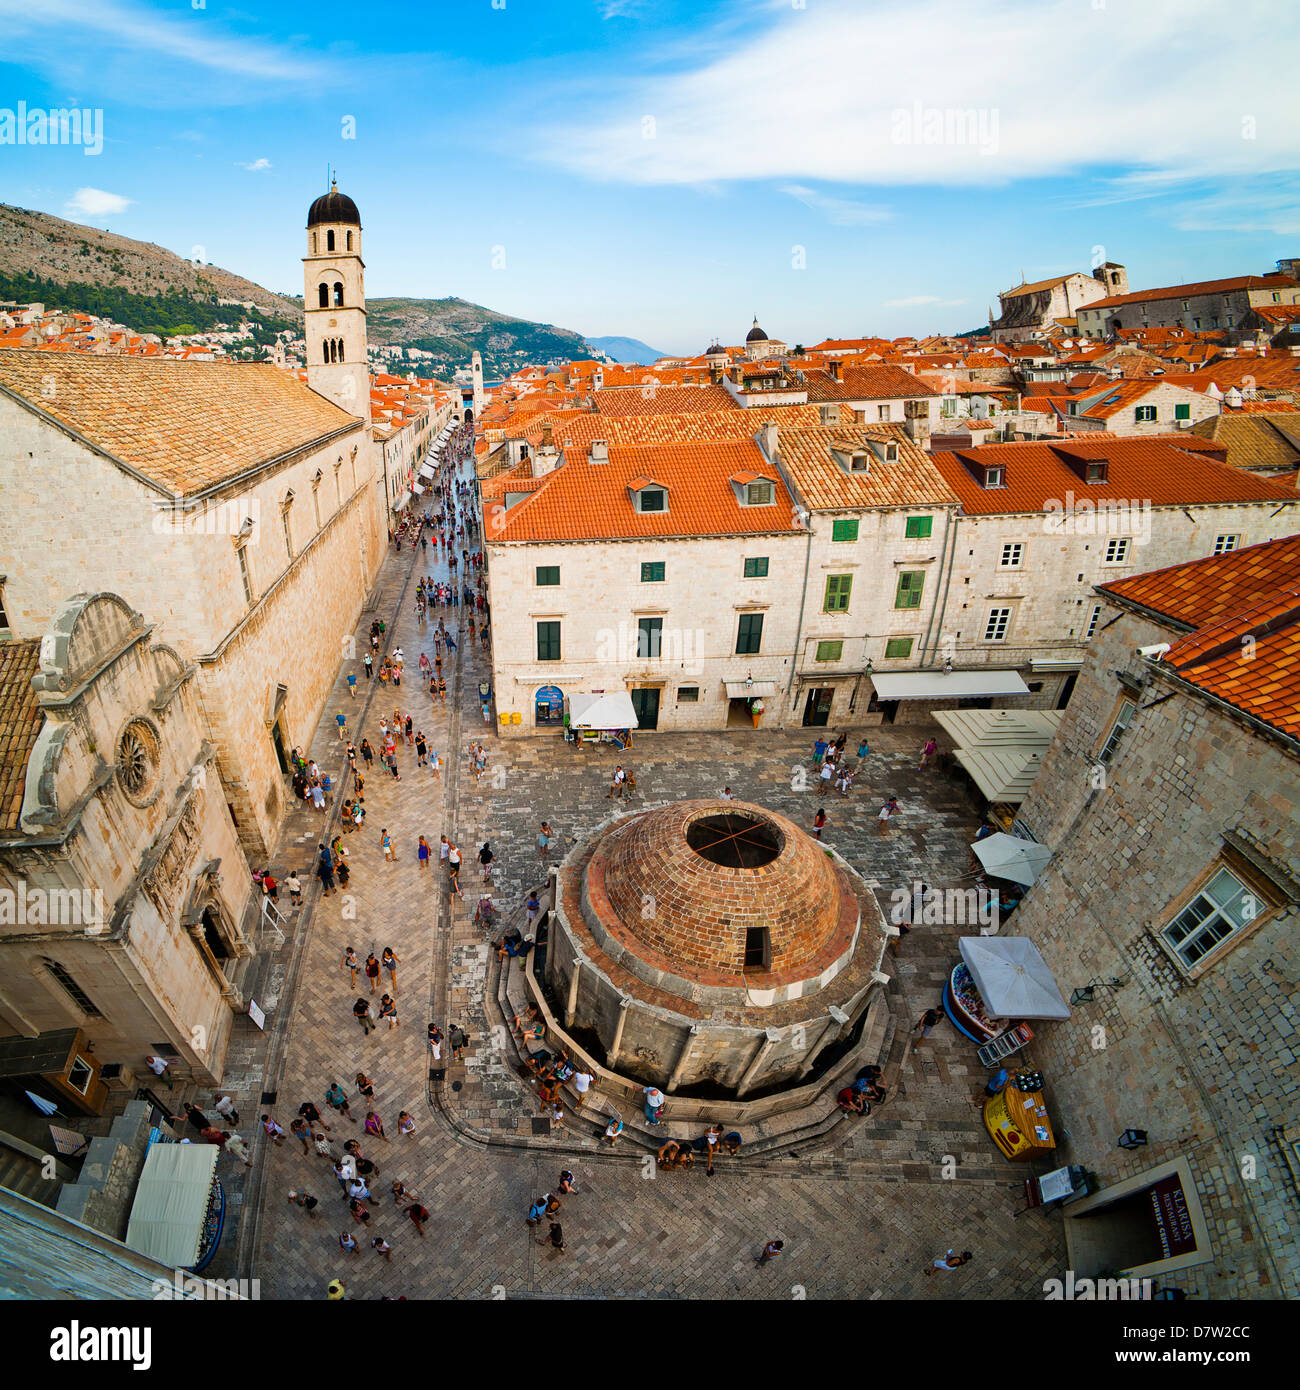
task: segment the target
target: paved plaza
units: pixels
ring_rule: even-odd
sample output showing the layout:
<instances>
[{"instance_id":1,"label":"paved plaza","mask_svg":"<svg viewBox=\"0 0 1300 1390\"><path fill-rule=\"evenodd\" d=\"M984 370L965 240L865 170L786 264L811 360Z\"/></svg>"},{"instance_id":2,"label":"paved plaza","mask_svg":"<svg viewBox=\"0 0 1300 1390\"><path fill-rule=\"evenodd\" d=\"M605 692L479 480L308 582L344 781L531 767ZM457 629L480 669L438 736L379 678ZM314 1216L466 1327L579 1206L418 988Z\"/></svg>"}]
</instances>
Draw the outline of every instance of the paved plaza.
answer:
<instances>
[{"instance_id":1,"label":"paved plaza","mask_svg":"<svg viewBox=\"0 0 1300 1390\"><path fill-rule=\"evenodd\" d=\"M431 701L415 667L435 624L419 624L413 607L417 576L448 572L406 548L390 557L357 637L360 651L372 616L389 622L386 648L403 647L409 677L398 691L362 681L350 700L343 666L311 749L323 768L341 773L344 759L333 716L343 710L353 739L377 741L380 715L409 710L445 763L440 778L416 767L414 749L399 748L400 783L377 769L366 781L366 827L347 836L350 890L324 899L314 879L281 947L271 940L259 965L266 1032L240 1022L227 1075L256 1156L252 1170L224 1166L236 1221L212 1272L257 1275L265 1298L320 1298L329 1279L342 1276L352 1298L406 1297L1035 1298L1065 1262L1059 1217L1023 1213L1023 1171L996 1155L971 1099L985 1080L972 1046L944 1023L918 1048L910 1026L937 998L966 927L916 927L893 959L887 1101L867 1117L845 1118L811 1148L721 1161L712 1178L699 1169L657 1174L641 1149L600 1150L585 1128L536 1124L537 1106L484 1008L498 968L473 917L480 881L476 852L486 839L498 858L494 898L507 911L544 878L534 842L543 817L556 828L556 858L613 812L606 793L617 760L636 769L638 805L718 793L725 786L808 827L819 804L828 807L826 839L862 873L889 911L891 890L918 877L937 887L968 884L976 812L964 789L939 771L916 769L923 730L866 729L871 753L849 800L812 788L811 735L752 730L703 735L639 734L630 752L575 751L558 736L504 741L482 720L476 688L490 676L486 654L463 633L445 707ZM368 1231L351 1219L329 1163L289 1138L277 1149L260 1135L258 1097L274 1091L276 1116L286 1128L304 1099L321 1106L331 1080L350 1092L358 1122L366 1112L353 1083L358 1070L370 1075L389 1141L362 1142L378 1166ZM350 1014L356 995L339 963L349 944L362 957L391 946L398 958L399 1025L364 1036ZM319 842L336 818L296 807L286 823L274 868L310 879ZM564 1253L544 1249L524 1219L530 1200L553 1187L562 1168L574 1169L580 1192L563 1200ZM416 839L447 834L464 852L464 902L451 900L438 866L418 867ZM445 1051L446 1082L431 1082L425 1032L430 1017L445 1030L457 1022L472 1038L462 1064ZM433 1213L422 1238L388 1193L396 1177ZM928 1260L952 1246L975 1252L969 1268L925 1278ZM903 805L885 837L877 834L875 811L891 792ZM465 756L470 742L487 739L488 773L475 781ZM781 1259L758 1269L753 1256L769 1238L786 1242ZM361 1128L329 1113L335 1150ZM286 1199L292 1188L321 1198L314 1218ZM362 1249L349 1256L337 1244L340 1230L352 1229ZM391 1264L368 1248L375 1233L392 1243ZM386 828L397 850L396 863L385 863L379 842ZM401 1109L416 1118L414 1135L397 1134Z\"/></svg>"}]
</instances>

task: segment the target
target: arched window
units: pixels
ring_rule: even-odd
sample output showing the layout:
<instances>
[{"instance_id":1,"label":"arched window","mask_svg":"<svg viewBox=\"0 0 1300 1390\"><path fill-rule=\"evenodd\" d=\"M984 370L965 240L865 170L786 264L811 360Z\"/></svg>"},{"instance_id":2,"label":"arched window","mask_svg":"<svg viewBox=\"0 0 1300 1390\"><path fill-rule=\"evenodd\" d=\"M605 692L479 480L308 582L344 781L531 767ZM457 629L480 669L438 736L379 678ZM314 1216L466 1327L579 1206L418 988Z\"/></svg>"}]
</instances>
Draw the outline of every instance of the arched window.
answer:
<instances>
[{"instance_id":1,"label":"arched window","mask_svg":"<svg viewBox=\"0 0 1300 1390\"><path fill-rule=\"evenodd\" d=\"M346 234L346 249L350 252L353 248L353 233L349 230Z\"/></svg>"},{"instance_id":2,"label":"arched window","mask_svg":"<svg viewBox=\"0 0 1300 1390\"><path fill-rule=\"evenodd\" d=\"M340 338L337 342L337 360L341 363L345 360L344 345L344 341Z\"/></svg>"},{"instance_id":3,"label":"arched window","mask_svg":"<svg viewBox=\"0 0 1300 1390\"><path fill-rule=\"evenodd\" d=\"M343 307L343 286L342 282L335 282L333 287L334 293L333 302L336 307Z\"/></svg>"},{"instance_id":4,"label":"arched window","mask_svg":"<svg viewBox=\"0 0 1300 1390\"><path fill-rule=\"evenodd\" d=\"M323 340L322 346L323 362L329 364L332 358L332 340Z\"/></svg>"},{"instance_id":5,"label":"arched window","mask_svg":"<svg viewBox=\"0 0 1300 1390\"><path fill-rule=\"evenodd\" d=\"M326 235L327 237L327 250L331 251L335 250L335 234L333 230L328 230Z\"/></svg>"},{"instance_id":6,"label":"arched window","mask_svg":"<svg viewBox=\"0 0 1300 1390\"><path fill-rule=\"evenodd\" d=\"M311 239L312 245L312 253L316 254L318 250L318 234L313 231Z\"/></svg>"},{"instance_id":7,"label":"arched window","mask_svg":"<svg viewBox=\"0 0 1300 1390\"><path fill-rule=\"evenodd\" d=\"M318 286L318 293L319 307L329 307L329 289L327 284L323 282Z\"/></svg>"}]
</instances>

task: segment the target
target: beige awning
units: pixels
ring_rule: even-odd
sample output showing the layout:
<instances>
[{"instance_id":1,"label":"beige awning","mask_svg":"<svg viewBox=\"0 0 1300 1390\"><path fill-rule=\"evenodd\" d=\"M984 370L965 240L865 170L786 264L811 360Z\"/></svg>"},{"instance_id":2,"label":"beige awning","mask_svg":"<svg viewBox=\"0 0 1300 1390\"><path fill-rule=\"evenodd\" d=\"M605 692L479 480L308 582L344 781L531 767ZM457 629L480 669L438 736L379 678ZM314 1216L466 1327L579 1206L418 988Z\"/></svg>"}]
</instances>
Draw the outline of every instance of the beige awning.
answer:
<instances>
[{"instance_id":1,"label":"beige awning","mask_svg":"<svg viewBox=\"0 0 1300 1390\"><path fill-rule=\"evenodd\" d=\"M155 1142L149 1150L138 1182L125 1240L126 1246L173 1268L186 1269L197 1263L219 1150L217 1145L207 1144Z\"/></svg>"},{"instance_id":2,"label":"beige awning","mask_svg":"<svg viewBox=\"0 0 1300 1390\"><path fill-rule=\"evenodd\" d=\"M1037 774L1042 757L1058 730L1063 716L1061 711L1033 710L970 710L932 710L932 717L955 742L954 755L990 802L1018 804L1024 800Z\"/></svg>"},{"instance_id":3,"label":"beige awning","mask_svg":"<svg viewBox=\"0 0 1300 1390\"><path fill-rule=\"evenodd\" d=\"M726 694L729 699L752 698L774 698L777 693L776 684L772 681L754 681L750 683L742 681L724 681Z\"/></svg>"}]
</instances>

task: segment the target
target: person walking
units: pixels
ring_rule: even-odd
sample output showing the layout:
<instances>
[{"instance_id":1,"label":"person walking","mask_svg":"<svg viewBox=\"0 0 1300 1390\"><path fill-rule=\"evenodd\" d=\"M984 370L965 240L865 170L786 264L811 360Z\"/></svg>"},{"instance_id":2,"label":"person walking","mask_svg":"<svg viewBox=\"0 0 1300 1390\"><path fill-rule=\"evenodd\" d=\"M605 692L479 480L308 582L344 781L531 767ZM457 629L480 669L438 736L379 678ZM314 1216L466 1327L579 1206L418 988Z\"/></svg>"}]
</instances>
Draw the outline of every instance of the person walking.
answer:
<instances>
[{"instance_id":1,"label":"person walking","mask_svg":"<svg viewBox=\"0 0 1300 1390\"><path fill-rule=\"evenodd\" d=\"M896 798L891 796L886 801L877 815L879 834L886 835L890 818L899 811L899 804Z\"/></svg>"},{"instance_id":2,"label":"person walking","mask_svg":"<svg viewBox=\"0 0 1300 1390\"><path fill-rule=\"evenodd\" d=\"M365 1035L369 1034L375 1027L373 1011L369 1000L359 995L353 1007L353 1012Z\"/></svg>"},{"instance_id":3,"label":"person walking","mask_svg":"<svg viewBox=\"0 0 1300 1390\"><path fill-rule=\"evenodd\" d=\"M812 834L814 839L821 840L823 830L827 820L825 808L819 808L813 820Z\"/></svg>"},{"instance_id":4,"label":"person walking","mask_svg":"<svg viewBox=\"0 0 1300 1390\"><path fill-rule=\"evenodd\" d=\"M561 1224L555 1221L550 1221L548 1235L545 1240L538 1240L537 1244L545 1246L549 1244L556 1252L562 1252L566 1249Z\"/></svg>"},{"instance_id":5,"label":"person walking","mask_svg":"<svg viewBox=\"0 0 1300 1390\"><path fill-rule=\"evenodd\" d=\"M373 1249L388 1262L391 1263L392 1256L390 1244L383 1237L376 1236L371 1241L371 1248ZM427 541L424 542L427 548Z\"/></svg>"},{"instance_id":6,"label":"person walking","mask_svg":"<svg viewBox=\"0 0 1300 1390\"><path fill-rule=\"evenodd\" d=\"M364 1126L366 1133L381 1139L386 1143L390 1143L385 1133L381 1117L374 1110L368 1110Z\"/></svg>"},{"instance_id":7,"label":"person walking","mask_svg":"<svg viewBox=\"0 0 1300 1390\"><path fill-rule=\"evenodd\" d=\"M315 1218L320 1200L304 1191L290 1190L288 1194L288 1201L305 1209L311 1218Z\"/></svg>"},{"instance_id":8,"label":"person walking","mask_svg":"<svg viewBox=\"0 0 1300 1390\"><path fill-rule=\"evenodd\" d=\"M332 895L334 891L334 862L332 852L323 844L318 844L319 853L317 868L317 877L321 880L323 891L323 896L327 897Z\"/></svg>"},{"instance_id":9,"label":"person walking","mask_svg":"<svg viewBox=\"0 0 1300 1390\"><path fill-rule=\"evenodd\" d=\"M929 766L937 751L937 742L932 736L925 741L921 751L921 757L918 770L923 770Z\"/></svg>"},{"instance_id":10,"label":"person walking","mask_svg":"<svg viewBox=\"0 0 1300 1390\"><path fill-rule=\"evenodd\" d=\"M366 768L368 774L375 757L374 750L368 739L363 737L360 747L360 753Z\"/></svg>"},{"instance_id":11,"label":"person walking","mask_svg":"<svg viewBox=\"0 0 1300 1390\"><path fill-rule=\"evenodd\" d=\"M859 760L865 759L869 752L868 740L864 736L859 743L857 751L857 756Z\"/></svg>"},{"instance_id":12,"label":"person walking","mask_svg":"<svg viewBox=\"0 0 1300 1390\"><path fill-rule=\"evenodd\" d=\"M425 1237L424 1225L430 1218L430 1213L423 1205L413 1200L406 1209L406 1215L413 1223L421 1237Z\"/></svg>"},{"instance_id":13,"label":"person walking","mask_svg":"<svg viewBox=\"0 0 1300 1390\"><path fill-rule=\"evenodd\" d=\"M298 1114L307 1121L309 1125L328 1131L332 1128L324 1122L319 1110L311 1100L302 1103L299 1108Z\"/></svg>"},{"instance_id":14,"label":"person walking","mask_svg":"<svg viewBox=\"0 0 1300 1390\"><path fill-rule=\"evenodd\" d=\"M345 950L342 961L341 968L350 972L350 987L355 991L357 970L361 967L355 949L351 946L347 946Z\"/></svg>"},{"instance_id":15,"label":"person walking","mask_svg":"<svg viewBox=\"0 0 1300 1390\"><path fill-rule=\"evenodd\" d=\"M663 1093L654 1086L650 1086L642 1088L645 1099L644 1104L645 1115L649 1123L657 1125L660 1121L659 1117L662 1113L666 1103Z\"/></svg>"},{"instance_id":16,"label":"person walking","mask_svg":"<svg viewBox=\"0 0 1300 1390\"><path fill-rule=\"evenodd\" d=\"M435 1023L430 1022L428 1026L428 1045L434 1061L440 1063L443 1035Z\"/></svg>"},{"instance_id":17,"label":"person walking","mask_svg":"<svg viewBox=\"0 0 1300 1390\"><path fill-rule=\"evenodd\" d=\"M396 966L402 962L396 956L391 947L384 947L381 958L381 967L389 973L392 990L395 994L397 988L396 981Z\"/></svg>"},{"instance_id":18,"label":"person walking","mask_svg":"<svg viewBox=\"0 0 1300 1390\"><path fill-rule=\"evenodd\" d=\"M190 1125L200 1134L205 1130L211 1127L210 1122L202 1110L192 1103L187 1103L184 1108L184 1114Z\"/></svg>"},{"instance_id":19,"label":"person walking","mask_svg":"<svg viewBox=\"0 0 1300 1390\"><path fill-rule=\"evenodd\" d=\"M371 994L375 993L380 977L380 964L378 959L372 951L368 956L365 965L365 974L368 980Z\"/></svg>"},{"instance_id":20,"label":"person walking","mask_svg":"<svg viewBox=\"0 0 1300 1390\"><path fill-rule=\"evenodd\" d=\"M417 853L418 867L422 871L428 868L430 857L430 847L425 836L421 834L418 838Z\"/></svg>"},{"instance_id":21,"label":"person walking","mask_svg":"<svg viewBox=\"0 0 1300 1390\"><path fill-rule=\"evenodd\" d=\"M780 1240L774 1240L767 1243L756 1258L756 1265L762 1266L770 1262L780 1255L783 1249L784 1242Z\"/></svg>"},{"instance_id":22,"label":"person walking","mask_svg":"<svg viewBox=\"0 0 1300 1390\"><path fill-rule=\"evenodd\" d=\"M448 881L450 890L463 900L464 895L459 883L459 876L462 858L460 850L453 844L449 843L448 860Z\"/></svg>"},{"instance_id":23,"label":"person walking","mask_svg":"<svg viewBox=\"0 0 1300 1390\"><path fill-rule=\"evenodd\" d=\"M449 1042L454 1060L462 1062L464 1049L468 1043L468 1036L456 1023L450 1025Z\"/></svg>"},{"instance_id":24,"label":"person walking","mask_svg":"<svg viewBox=\"0 0 1300 1390\"><path fill-rule=\"evenodd\" d=\"M310 1142L314 1136L309 1122L300 1116L291 1121L290 1130L299 1140L302 1144L304 1155L310 1155Z\"/></svg>"},{"instance_id":25,"label":"person walking","mask_svg":"<svg viewBox=\"0 0 1300 1390\"><path fill-rule=\"evenodd\" d=\"M482 873L482 880L485 884L489 883L495 856L489 842L485 841L481 847L478 856Z\"/></svg>"},{"instance_id":26,"label":"person walking","mask_svg":"<svg viewBox=\"0 0 1300 1390\"><path fill-rule=\"evenodd\" d=\"M964 1251L959 1254L950 1248L943 1256L933 1259L924 1271L926 1276L930 1276L937 1270L944 1272L950 1272L963 1266L971 1261L973 1257L972 1252Z\"/></svg>"},{"instance_id":27,"label":"person walking","mask_svg":"<svg viewBox=\"0 0 1300 1390\"><path fill-rule=\"evenodd\" d=\"M926 1010L921 1017L913 1027L913 1031L918 1033L917 1047L928 1038L934 1027L944 1017L943 1010L935 1008L931 1008Z\"/></svg>"},{"instance_id":28,"label":"person walking","mask_svg":"<svg viewBox=\"0 0 1300 1390\"><path fill-rule=\"evenodd\" d=\"M368 681L372 679L373 671L373 656L368 652L363 659L363 665L365 677Z\"/></svg>"},{"instance_id":29,"label":"person walking","mask_svg":"<svg viewBox=\"0 0 1300 1390\"><path fill-rule=\"evenodd\" d=\"M326 1093L326 1101L329 1106L355 1123L355 1117L351 1114L346 1094L336 1081L332 1081Z\"/></svg>"},{"instance_id":30,"label":"person walking","mask_svg":"<svg viewBox=\"0 0 1300 1390\"><path fill-rule=\"evenodd\" d=\"M351 1232L346 1230L340 1233L339 1240L340 1248L347 1254L357 1253L359 1247L354 1237Z\"/></svg>"},{"instance_id":31,"label":"person walking","mask_svg":"<svg viewBox=\"0 0 1300 1390\"><path fill-rule=\"evenodd\" d=\"M379 1016L381 1020L387 1018L390 1030L399 1024L396 1004L391 995L383 993L380 1003Z\"/></svg>"},{"instance_id":32,"label":"person walking","mask_svg":"<svg viewBox=\"0 0 1300 1390\"><path fill-rule=\"evenodd\" d=\"M229 1095L218 1094L213 1096L215 1112L233 1126L237 1127L239 1120L238 1112L235 1108L233 1098Z\"/></svg>"},{"instance_id":33,"label":"person walking","mask_svg":"<svg viewBox=\"0 0 1300 1390\"><path fill-rule=\"evenodd\" d=\"M609 1143L612 1148L624 1130L624 1122L618 1113L612 1116L601 1137L602 1142Z\"/></svg>"},{"instance_id":34,"label":"person walking","mask_svg":"<svg viewBox=\"0 0 1300 1390\"><path fill-rule=\"evenodd\" d=\"M428 765L428 750L426 738L421 730L416 734L415 747L417 754L417 767L423 767Z\"/></svg>"},{"instance_id":35,"label":"person walking","mask_svg":"<svg viewBox=\"0 0 1300 1390\"><path fill-rule=\"evenodd\" d=\"M238 1133L224 1132L224 1151L239 1159L247 1167L251 1167L252 1163L248 1153L246 1142Z\"/></svg>"},{"instance_id":36,"label":"person walking","mask_svg":"<svg viewBox=\"0 0 1300 1390\"><path fill-rule=\"evenodd\" d=\"M282 1147L285 1131L269 1113L261 1115L261 1124L269 1139L278 1147Z\"/></svg>"},{"instance_id":37,"label":"person walking","mask_svg":"<svg viewBox=\"0 0 1300 1390\"><path fill-rule=\"evenodd\" d=\"M358 1092L366 1103L368 1112L373 1108L374 1092L374 1085L370 1078L363 1072L357 1072L355 1082Z\"/></svg>"},{"instance_id":38,"label":"person walking","mask_svg":"<svg viewBox=\"0 0 1300 1390\"><path fill-rule=\"evenodd\" d=\"M335 721L338 729L338 733L340 741L346 741L347 737L347 717L344 712L340 711L335 715Z\"/></svg>"},{"instance_id":39,"label":"person walking","mask_svg":"<svg viewBox=\"0 0 1300 1390\"><path fill-rule=\"evenodd\" d=\"M540 860L546 862L551 845L553 832L548 822L543 821L537 839L537 846Z\"/></svg>"},{"instance_id":40,"label":"person walking","mask_svg":"<svg viewBox=\"0 0 1300 1390\"><path fill-rule=\"evenodd\" d=\"M406 1110L399 1111L398 1124L399 1135L409 1135L414 1133L415 1125L414 1120Z\"/></svg>"}]
</instances>

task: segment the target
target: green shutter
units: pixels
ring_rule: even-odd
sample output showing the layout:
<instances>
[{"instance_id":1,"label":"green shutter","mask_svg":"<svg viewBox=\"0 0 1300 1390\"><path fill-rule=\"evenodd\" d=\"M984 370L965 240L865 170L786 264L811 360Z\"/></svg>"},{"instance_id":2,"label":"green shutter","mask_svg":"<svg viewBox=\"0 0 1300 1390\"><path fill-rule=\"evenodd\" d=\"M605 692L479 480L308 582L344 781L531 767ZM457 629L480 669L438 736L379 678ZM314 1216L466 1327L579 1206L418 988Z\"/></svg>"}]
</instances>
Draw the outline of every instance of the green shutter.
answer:
<instances>
[{"instance_id":1,"label":"green shutter","mask_svg":"<svg viewBox=\"0 0 1300 1390\"><path fill-rule=\"evenodd\" d=\"M827 577L824 605L824 612L836 612L848 610L852 584L852 575L832 575Z\"/></svg>"},{"instance_id":2,"label":"green shutter","mask_svg":"<svg viewBox=\"0 0 1300 1390\"><path fill-rule=\"evenodd\" d=\"M664 582L666 572L666 562L646 562L641 564L641 582Z\"/></svg>"},{"instance_id":3,"label":"green shutter","mask_svg":"<svg viewBox=\"0 0 1300 1390\"><path fill-rule=\"evenodd\" d=\"M840 660L842 655L843 641L839 640L818 641L816 652L816 660L820 662L830 662Z\"/></svg>"},{"instance_id":4,"label":"green shutter","mask_svg":"<svg viewBox=\"0 0 1300 1390\"><path fill-rule=\"evenodd\" d=\"M906 518L906 525L905 534L906 538L918 539L929 538L932 534L932 526L933 518L929 516L915 516Z\"/></svg>"},{"instance_id":5,"label":"green shutter","mask_svg":"<svg viewBox=\"0 0 1300 1390\"><path fill-rule=\"evenodd\" d=\"M536 585L541 586L555 586L560 584L560 566L537 566L536 571Z\"/></svg>"},{"instance_id":6,"label":"green shutter","mask_svg":"<svg viewBox=\"0 0 1300 1390\"><path fill-rule=\"evenodd\" d=\"M850 542L858 540L859 523L858 518L834 520L832 526L832 542Z\"/></svg>"},{"instance_id":7,"label":"green shutter","mask_svg":"<svg viewBox=\"0 0 1300 1390\"><path fill-rule=\"evenodd\" d=\"M914 638L895 638L887 640L885 654L885 659L905 659L911 656Z\"/></svg>"},{"instance_id":8,"label":"green shutter","mask_svg":"<svg viewBox=\"0 0 1300 1390\"><path fill-rule=\"evenodd\" d=\"M902 572L899 576L895 604L896 609L918 608L920 606L925 576L924 572L916 571L914 572Z\"/></svg>"},{"instance_id":9,"label":"green shutter","mask_svg":"<svg viewBox=\"0 0 1300 1390\"><path fill-rule=\"evenodd\" d=\"M557 621L537 623L537 660L542 661L561 660L561 624Z\"/></svg>"},{"instance_id":10,"label":"green shutter","mask_svg":"<svg viewBox=\"0 0 1300 1390\"><path fill-rule=\"evenodd\" d=\"M754 578L767 577L769 561L767 557L745 558L743 577L748 578Z\"/></svg>"},{"instance_id":11,"label":"green shutter","mask_svg":"<svg viewBox=\"0 0 1300 1390\"><path fill-rule=\"evenodd\" d=\"M1190 419L1190 403L1175 404L1174 417L1177 420L1183 420Z\"/></svg>"},{"instance_id":12,"label":"green shutter","mask_svg":"<svg viewBox=\"0 0 1300 1390\"><path fill-rule=\"evenodd\" d=\"M760 650L764 615L759 613L740 614L736 650L736 654L758 654Z\"/></svg>"}]
</instances>

